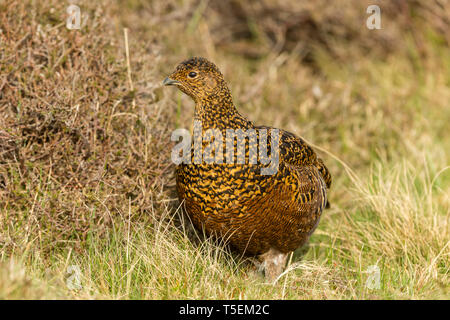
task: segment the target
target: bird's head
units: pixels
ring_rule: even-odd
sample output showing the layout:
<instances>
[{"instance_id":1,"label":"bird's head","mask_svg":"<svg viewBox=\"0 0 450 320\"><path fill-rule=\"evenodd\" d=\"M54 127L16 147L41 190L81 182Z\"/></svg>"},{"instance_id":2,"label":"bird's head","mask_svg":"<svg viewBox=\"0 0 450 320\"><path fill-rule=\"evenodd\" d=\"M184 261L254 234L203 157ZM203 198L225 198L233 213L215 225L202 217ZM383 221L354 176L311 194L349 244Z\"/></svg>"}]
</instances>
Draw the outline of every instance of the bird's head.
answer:
<instances>
[{"instance_id":1,"label":"bird's head","mask_svg":"<svg viewBox=\"0 0 450 320\"><path fill-rule=\"evenodd\" d=\"M193 98L195 102L206 101L212 97L219 95L220 92L228 91L226 84L224 80L223 76L215 64L202 57L194 57L180 63L169 77L165 78L163 82L164 85L175 85L183 92Z\"/></svg>"}]
</instances>

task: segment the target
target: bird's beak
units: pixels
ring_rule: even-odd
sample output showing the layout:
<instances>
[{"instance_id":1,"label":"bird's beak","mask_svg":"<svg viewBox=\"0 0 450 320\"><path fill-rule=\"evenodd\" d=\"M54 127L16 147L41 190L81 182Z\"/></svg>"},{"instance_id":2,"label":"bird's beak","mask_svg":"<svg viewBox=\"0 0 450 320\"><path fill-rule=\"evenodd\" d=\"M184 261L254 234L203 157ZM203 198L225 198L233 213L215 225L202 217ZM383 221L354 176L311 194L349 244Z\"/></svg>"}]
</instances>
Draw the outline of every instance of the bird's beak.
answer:
<instances>
[{"instance_id":1,"label":"bird's beak","mask_svg":"<svg viewBox=\"0 0 450 320\"><path fill-rule=\"evenodd\" d=\"M176 80L171 79L168 77L166 77L163 82L162 84L167 86L170 85L176 85L180 84L180 82Z\"/></svg>"}]
</instances>

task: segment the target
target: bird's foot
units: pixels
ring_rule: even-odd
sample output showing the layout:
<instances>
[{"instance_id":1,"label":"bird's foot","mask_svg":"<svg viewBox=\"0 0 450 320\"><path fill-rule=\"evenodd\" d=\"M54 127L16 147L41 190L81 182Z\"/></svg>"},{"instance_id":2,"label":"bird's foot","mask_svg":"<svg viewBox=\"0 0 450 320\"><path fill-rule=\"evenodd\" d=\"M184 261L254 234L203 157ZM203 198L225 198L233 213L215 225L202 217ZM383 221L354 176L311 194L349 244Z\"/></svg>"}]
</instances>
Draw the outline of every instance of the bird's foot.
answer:
<instances>
[{"instance_id":1,"label":"bird's foot","mask_svg":"<svg viewBox=\"0 0 450 320\"><path fill-rule=\"evenodd\" d=\"M265 253L260 255L259 258L262 262L261 268L262 266L264 269L265 276L270 282L274 282L277 278L282 272L285 266L288 254L279 251L273 248Z\"/></svg>"}]
</instances>

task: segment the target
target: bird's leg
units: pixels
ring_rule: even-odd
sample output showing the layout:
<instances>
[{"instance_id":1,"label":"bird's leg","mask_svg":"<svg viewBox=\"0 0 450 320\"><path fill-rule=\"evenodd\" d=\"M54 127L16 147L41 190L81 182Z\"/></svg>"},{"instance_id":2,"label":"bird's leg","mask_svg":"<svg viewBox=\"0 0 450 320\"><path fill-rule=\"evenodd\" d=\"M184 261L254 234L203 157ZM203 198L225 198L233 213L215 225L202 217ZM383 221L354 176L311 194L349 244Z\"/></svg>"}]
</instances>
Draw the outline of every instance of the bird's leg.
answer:
<instances>
[{"instance_id":1,"label":"bird's leg","mask_svg":"<svg viewBox=\"0 0 450 320\"><path fill-rule=\"evenodd\" d=\"M262 265L264 268L266 278L272 283L282 272L285 266L288 254L279 251L273 248L272 248L265 253L260 255L259 258L262 262Z\"/></svg>"}]
</instances>

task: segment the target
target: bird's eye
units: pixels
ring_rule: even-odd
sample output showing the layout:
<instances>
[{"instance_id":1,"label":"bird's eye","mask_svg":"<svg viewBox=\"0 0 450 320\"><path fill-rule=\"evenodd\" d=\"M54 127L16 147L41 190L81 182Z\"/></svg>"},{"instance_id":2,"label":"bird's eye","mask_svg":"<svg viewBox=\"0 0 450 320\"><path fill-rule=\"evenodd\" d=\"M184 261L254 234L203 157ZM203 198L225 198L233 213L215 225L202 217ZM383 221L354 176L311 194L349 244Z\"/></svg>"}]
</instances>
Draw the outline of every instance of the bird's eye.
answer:
<instances>
[{"instance_id":1,"label":"bird's eye","mask_svg":"<svg viewBox=\"0 0 450 320\"><path fill-rule=\"evenodd\" d=\"M190 72L188 75L189 78L195 78L197 75L197 73L195 72Z\"/></svg>"}]
</instances>

